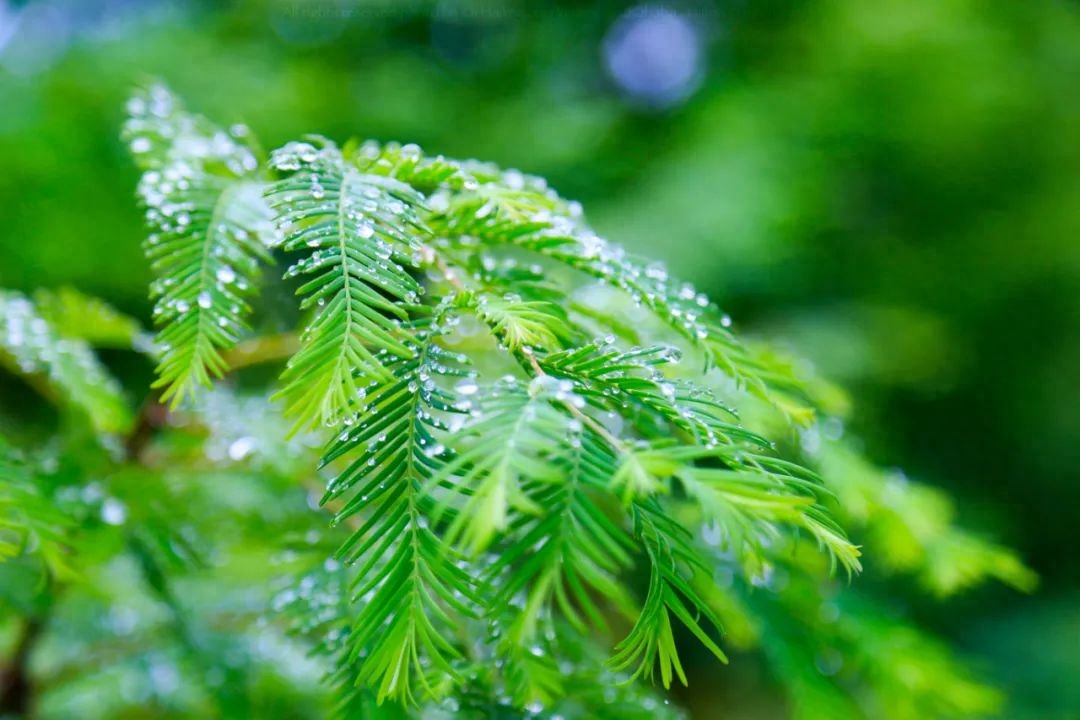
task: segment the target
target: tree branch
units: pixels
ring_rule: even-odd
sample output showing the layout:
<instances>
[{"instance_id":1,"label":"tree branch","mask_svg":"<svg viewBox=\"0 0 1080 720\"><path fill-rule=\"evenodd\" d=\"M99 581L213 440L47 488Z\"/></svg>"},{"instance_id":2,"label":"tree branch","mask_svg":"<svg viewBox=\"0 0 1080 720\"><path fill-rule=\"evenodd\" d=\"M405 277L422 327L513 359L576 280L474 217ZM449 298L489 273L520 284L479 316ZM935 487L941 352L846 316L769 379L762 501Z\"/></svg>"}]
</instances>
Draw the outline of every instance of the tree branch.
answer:
<instances>
[{"instance_id":1,"label":"tree branch","mask_svg":"<svg viewBox=\"0 0 1080 720\"><path fill-rule=\"evenodd\" d=\"M33 686L28 667L31 653L45 626L43 618L31 618L26 622L9 663L0 669L0 716L24 717L28 715L33 703Z\"/></svg>"}]
</instances>

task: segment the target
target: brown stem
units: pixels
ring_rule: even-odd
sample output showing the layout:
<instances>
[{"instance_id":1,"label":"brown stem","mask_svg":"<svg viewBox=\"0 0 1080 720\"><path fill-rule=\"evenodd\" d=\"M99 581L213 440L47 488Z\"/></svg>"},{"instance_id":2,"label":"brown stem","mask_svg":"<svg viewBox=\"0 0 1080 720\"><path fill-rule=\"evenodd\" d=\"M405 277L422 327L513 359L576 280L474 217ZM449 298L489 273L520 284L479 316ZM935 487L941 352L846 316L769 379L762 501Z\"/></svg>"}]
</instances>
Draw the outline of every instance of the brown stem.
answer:
<instances>
[{"instance_id":1,"label":"brown stem","mask_svg":"<svg viewBox=\"0 0 1080 720\"><path fill-rule=\"evenodd\" d=\"M253 338L238 344L223 356L230 372L253 365L285 359L295 353L299 346L299 337L292 333L284 333ZM154 392L144 403L131 430L124 441L125 455L129 461L136 462L157 431L165 424L168 414L168 409Z\"/></svg>"},{"instance_id":2,"label":"brown stem","mask_svg":"<svg viewBox=\"0 0 1080 720\"><path fill-rule=\"evenodd\" d=\"M161 403L156 391L150 395L144 402L135 421L134 425L124 440L125 457L128 461L138 462L142 452L152 439L157 430L166 423L168 412L167 407Z\"/></svg>"},{"instance_id":3,"label":"brown stem","mask_svg":"<svg viewBox=\"0 0 1080 720\"><path fill-rule=\"evenodd\" d=\"M0 669L0 716L8 716L21 717L28 716L33 703L33 686L29 671L29 663L31 652L44 628L44 622L39 618L32 618L27 621L10 661Z\"/></svg>"}]
</instances>

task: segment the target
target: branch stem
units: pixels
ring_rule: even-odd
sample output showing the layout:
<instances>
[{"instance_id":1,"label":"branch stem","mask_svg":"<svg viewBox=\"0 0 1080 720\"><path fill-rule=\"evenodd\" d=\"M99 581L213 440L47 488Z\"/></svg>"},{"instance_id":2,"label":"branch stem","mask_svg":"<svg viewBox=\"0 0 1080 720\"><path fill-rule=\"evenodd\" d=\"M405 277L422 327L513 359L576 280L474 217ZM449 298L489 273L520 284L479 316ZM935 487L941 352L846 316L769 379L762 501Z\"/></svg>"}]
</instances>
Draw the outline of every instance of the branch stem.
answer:
<instances>
[{"instance_id":1,"label":"branch stem","mask_svg":"<svg viewBox=\"0 0 1080 720\"><path fill-rule=\"evenodd\" d=\"M29 715L34 698L33 685L29 670L29 663L31 654L44 629L44 621L38 617L31 617L25 624L10 661L5 667L0 668L0 716L24 717Z\"/></svg>"}]
</instances>

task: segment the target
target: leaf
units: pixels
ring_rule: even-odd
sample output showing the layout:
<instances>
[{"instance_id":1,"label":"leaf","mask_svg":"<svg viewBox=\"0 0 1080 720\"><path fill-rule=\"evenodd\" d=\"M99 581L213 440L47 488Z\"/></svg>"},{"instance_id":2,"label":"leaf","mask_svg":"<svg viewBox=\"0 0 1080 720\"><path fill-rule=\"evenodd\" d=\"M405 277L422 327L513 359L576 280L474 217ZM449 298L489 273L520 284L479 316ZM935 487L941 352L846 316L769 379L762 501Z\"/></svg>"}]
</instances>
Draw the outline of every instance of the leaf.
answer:
<instances>
[{"instance_id":1,"label":"leaf","mask_svg":"<svg viewBox=\"0 0 1080 720\"><path fill-rule=\"evenodd\" d=\"M512 295L502 298L482 294L477 301L477 313L491 328L493 333L512 351L528 348L556 349L564 345L572 335L565 313L557 304L545 301L524 301Z\"/></svg>"},{"instance_id":2,"label":"leaf","mask_svg":"<svg viewBox=\"0 0 1080 720\"><path fill-rule=\"evenodd\" d=\"M534 394L511 378L485 389L478 397L476 417L458 432L455 442L456 456L435 474L432 483L455 489L464 498L446 531L447 542L460 544L474 555L486 549L498 534L507 529L514 513L541 514L542 508L524 492L526 484L545 481L558 482L559 469L552 464L553 456L561 455L570 419L554 407L545 396ZM455 495L447 495L439 514L446 513Z\"/></svg>"},{"instance_id":3,"label":"leaf","mask_svg":"<svg viewBox=\"0 0 1080 720\"><path fill-rule=\"evenodd\" d=\"M0 365L21 376L62 407L70 406L88 417L95 430L100 433L121 433L127 431L132 422L131 412L119 385L95 356L86 342L80 339L62 337L53 326L40 315L32 302L19 293L0 290Z\"/></svg>"},{"instance_id":4,"label":"leaf","mask_svg":"<svg viewBox=\"0 0 1080 720\"><path fill-rule=\"evenodd\" d=\"M42 289L34 292L33 299L41 316L55 328L61 336L84 340L96 347L131 349L142 329L137 320L121 313L98 298L88 296L73 288L63 287L55 291Z\"/></svg>"},{"instance_id":5,"label":"leaf","mask_svg":"<svg viewBox=\"0 0 1080 720\"><path fill-rule=\"evenodd\" d=\"M293 264L285 276L310 276L297 292L305 297L301 307L314 310L314 316L303 331L301 349L290 361L282 377L284 386L279 394L300 428L321 423L332 425L354 412L364 396L354 377L357 373L385 380L389 376L377 356L381 351L406 359L411 353L400 323L408 318L407 305L418 302L420 288L405 267L427 233L416 212L422 198L409 186L381 176L366 175L345 163L338 149L328 143L319 149L308 143L291 143L273 153L272 165L288 175L268 188L267 196L286 235L284 249L304 255Z\"/></svg>"},{"instance_id":6,"label":"leaf","mask_svg":"<svg viewBox=\"0 0 1080 720\"><path fill-rule=\"evenodd\" d=\"M477 602L471 577L461 568L461 557L432 530L426 487L446 463L435 434L446 427L436 414L460 412L454 397L438 385L438 378L467 376L454 356L435 345L438 333L423 323L410 328L417 338L405 359L385 352L378 360L390 379L378 379L366 396L368 412L358 426L348 426L326 451L324 463L348 457L351 464L332 481L322 502L329 502L350 493L352 498L337 512L335 523L362 514L365 518L337 555L349 564L358 563L352 593L359 606L348 639L356 666L355 682L374 688L380 703L385 697L416 703L418 690L426 696L438 696L439 683L429 678L438 673L459 679L451 663L462 656L448 634L452 615L472 615Z\"/></svg>"},{"instance_id":7,"label":"leaf","mask_svg":"<svg viewBox=\"0 0 1080 720\"><path fill-rule=\"evenodd\" d=\"M137 189L151 230L144 246L156 278L150 290L156 301L153 317L160 330L156 340L160 350L156 387L163 388L162 399L175 407L228 369L221 352L234 346L247 327L246 321L251 311L248 300L257 288L260 262L269 260L267 249L277 242L268 207L262 197L263 180L246 129L238 125L227 133L198 116L186 113L165 87L155 85L131 98L124 135L137 162L145 171Z\"/></svg>"},{"instance_id":8,"label":"leaf","mask_svg":"<svg viewBox=\"0 0 1080 720\"><path fill-rule=\"evenodd\" d=\"M649 561L650 579L645 604L629 635L617 645L609 664L616 671L633 669L633 677L645 676L652 679L658 665L662 684L667 689L675 676L686 686L687 679L677 652L671 622L672 614L711 652L720 660L726 662L726 656L699 621L702 616L715 630L720 631L720 620L693 586L694 576L702 574L711 578L711 572L691 546L691 538L688 532L669 518L655 503L634 505L635 536L642 542Z\"/></svg>"},{"instance_id":9,"label":"leaf","mask_svg":"<svg viewBox=\"0 0 1080 720\"><path fill-rule=\"evenodd\" d=\"M613 336L566 351L546 355L540 363L547 373L573 380L578 393L612 412L626 414L629 408L656 415L661 420L685 432L693 442L705 445L751 443L767 449L770 445L768 440L732 422L739 417L734 408L719 401L708 389L683 381L671 379L665 375L664 369L678 363L683 355L678 349L670 346L651 346L624 352L612 346Z\"/></svg>"},{"instance_id":10,"label":"leaf","mask_svg":"<svg viewBox=\"0 0 1080 720\"><path fill-rule=\"evenodd\" d=\"M423 194L430 194L436 190L444 187L456 190L474 188L477 183L463 168L459 162L440 156L426 157L417 145L393 143L380 144L369 140L355 147L347 145L343 153L363 173L390 177L409 185Z\"/></svg>"},{"instance_id":11,"label":"leaf","mask_svg":"<svg viewBox=\"0 0 1080 720\"><path fill-rule=\"evenodd\" d=\"M73 524L72 520L57 510L49 498L43 496L35 481L34 472L28 465L4 439L0 437L0 563L25 552L40 555L52 574L61 580L77 577L77 572L71 563L68 533Z\"/></svg>"},{"instance_id":12,"label":"leaf","mask_svg":"<svg viewBox=\"0 0 1080 720\"><path fill-rule=\"evenodd\" d=\"M813 419L813 409L797 402L793 397L812 395L792 373L778 372L778 365L744 346L730 332L731 319L716 308L707 297L688 283L674 281L662 264L637 258L597 235L582 221L580 205L563 200L541 180L512 170L503 172L494 167L481 170L465 166L479 182L477 188L456 194L447 201L447 208L435 214L430 224L442 233L479 238L493 245L506 244L526 249L622 290L635 302L651 309L658 319L704 353L708 367L718 367L735 381L771 404L786 416L806 425Z\"/></svg>"},{"instance_id":13,"label":"leaf","mask_svg":"<svg viewBox=\"0 0 1080 720\"><path fill-rule=\"evenodd\" d=\"M632 565L635 543L623 527L606 512L607 486L617 461L611 449L593 431L583 428L572 429L571 452L559 462L560 477L554 482L543 480L526 484L525 491L534 504L545 510L539 514L521 514L511 523L505 540L485 576L493 607L505 607L522 593L525 601L506 632L506 643L529 646L535 643L541 619L549 618L554 609L579 632L587 632L590 627L606 628L608 624L597 597L628 616L634 613L633 603L619 576Z\"/></svg>"}]
</instances>

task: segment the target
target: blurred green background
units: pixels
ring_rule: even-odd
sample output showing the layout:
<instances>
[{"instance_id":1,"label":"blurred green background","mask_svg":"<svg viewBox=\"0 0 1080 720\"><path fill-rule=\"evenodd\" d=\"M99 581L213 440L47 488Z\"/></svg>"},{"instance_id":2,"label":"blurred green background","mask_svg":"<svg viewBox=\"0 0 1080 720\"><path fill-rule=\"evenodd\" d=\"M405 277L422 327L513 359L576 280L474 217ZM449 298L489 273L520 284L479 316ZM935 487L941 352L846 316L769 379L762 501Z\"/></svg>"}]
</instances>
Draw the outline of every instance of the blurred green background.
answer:
<instances>
[{"instance_id":1,"label":"blurred green background","mask_svg":"<svg viewBox=\"0 0 1080 720\"><path fill-rule=\"evenodd\" d=\"M962 521L1018 547L1044 581L1034 597L987 587L943 606L904 596L915 616L979 659L980 667L1013 695L1007 718L1080 718L1080 509L1080 5L1073 1L979 2L972 0L732 0L715 4L554 4L316 0L179 3L129 0L0 1L0 288L76 285L148 320L141 218L133 193L137 175L118 136L127 95L135 83L160 76L197 110L221 122L246 121L268 148L306 132L417 142L429 152L486 159L548 177L561 194L581 200L597 230L638 252L660 258L715 297L745 332L780 341L850 389L857 402L851 428L874 459L956 493ZM744 664L716 679L728 718L778 717L769 683Z\"/></svg>"}]
</instances>

